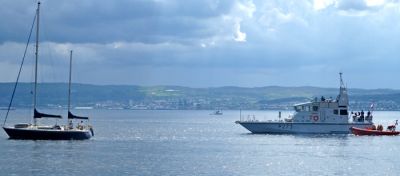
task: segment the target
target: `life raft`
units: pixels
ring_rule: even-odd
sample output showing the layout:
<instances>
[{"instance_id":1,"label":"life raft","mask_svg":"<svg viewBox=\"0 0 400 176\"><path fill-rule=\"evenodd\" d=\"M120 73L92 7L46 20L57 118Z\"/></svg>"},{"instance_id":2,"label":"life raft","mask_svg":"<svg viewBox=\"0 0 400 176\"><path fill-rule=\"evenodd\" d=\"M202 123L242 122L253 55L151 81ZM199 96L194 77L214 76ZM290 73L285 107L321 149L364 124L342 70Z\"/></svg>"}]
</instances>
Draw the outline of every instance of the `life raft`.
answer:
<instances>
[{"instance_id":1,"label":"life raft","mask_svg":"<svg viewBox=\"0 0 400 176\"><path fill-rule=\"evenodd\" d=\"M366 129L354 127L351 127L350 130L353 133L351 134L358 135L374 135L378 136L383 135L391 136L398 135L400 134L400 131L383 131L370 129Z\"/></svg>"}]
</instances>

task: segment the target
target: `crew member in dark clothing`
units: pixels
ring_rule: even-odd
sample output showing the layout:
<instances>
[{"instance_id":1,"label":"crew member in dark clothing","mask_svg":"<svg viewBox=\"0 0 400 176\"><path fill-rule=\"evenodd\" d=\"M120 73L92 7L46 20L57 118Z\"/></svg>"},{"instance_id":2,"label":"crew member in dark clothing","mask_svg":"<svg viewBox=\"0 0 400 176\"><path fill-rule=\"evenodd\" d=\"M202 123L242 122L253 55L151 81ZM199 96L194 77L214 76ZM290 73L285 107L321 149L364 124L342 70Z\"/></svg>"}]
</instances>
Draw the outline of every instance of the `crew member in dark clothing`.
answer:
<instances>
[{"instance_id":1,"label":"crew member in dark clothing","mask_svg":"<svg viewBox=\"0 0 400 176\"><path fill-rule=\"evenodd\" d=\"M364 111L362 110L361 112L360 121L363 122L364 120Z\"/></svg>"},{"instance_id":2,"label":"crew member in dark clothing","mask_svg":"<svg viewBox=\"0 0 400 176\"><path fill-rule=\"evenodd\" d=\"M351 115L352 113L353 122L355 122L357 118L357 111L355 114L352 110Z\"/></svg>"}]
</instances>

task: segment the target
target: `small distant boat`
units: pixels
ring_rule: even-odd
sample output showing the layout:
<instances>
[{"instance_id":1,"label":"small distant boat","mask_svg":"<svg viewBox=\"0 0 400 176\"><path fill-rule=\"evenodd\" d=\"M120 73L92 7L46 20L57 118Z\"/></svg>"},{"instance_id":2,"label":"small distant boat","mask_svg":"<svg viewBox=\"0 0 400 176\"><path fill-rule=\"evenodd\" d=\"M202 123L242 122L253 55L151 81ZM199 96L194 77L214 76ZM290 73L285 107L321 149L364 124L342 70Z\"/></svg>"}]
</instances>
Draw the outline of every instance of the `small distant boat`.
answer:
<instances>
[{"instance_id":1,"label":"small distant boat","mask_svg":"<svg viewBox=\"0 0 400 176\"><path fill-rule=\"evenodd\" d=\"M217 110L212 113L209 115L223 115L223 114L222 110Z\"/></svg>"},{"instance_id":2,"label":"small distant boat","mask_svg":"<svg viewBox=\"0 0 400 176\"><path fill-rule=\"evenodd\" d=\"M400 131L390 131L392 130L384 131L371 129L367 128L363 128L351 127L350 129L353 134L356 135L374 135L378 136L383 135L391 136L398 135L400 134Z\"/></svg>"}]
</instances>

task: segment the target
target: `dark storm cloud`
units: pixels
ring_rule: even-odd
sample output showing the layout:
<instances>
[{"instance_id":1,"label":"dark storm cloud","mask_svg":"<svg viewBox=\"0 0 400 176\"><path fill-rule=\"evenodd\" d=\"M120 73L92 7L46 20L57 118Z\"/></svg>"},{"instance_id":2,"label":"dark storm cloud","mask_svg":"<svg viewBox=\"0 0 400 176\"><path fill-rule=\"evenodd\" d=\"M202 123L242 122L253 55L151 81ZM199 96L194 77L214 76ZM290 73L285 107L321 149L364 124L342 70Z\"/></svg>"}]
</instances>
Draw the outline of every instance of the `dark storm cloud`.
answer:
<instances>
[{"instance_id":1,"label":"dark storm cloud","mask_svg":"<svg viewBox=\"0 0 400 176\"><path fill-rule=\"evenodd\" d=\"M393 84L393 75L399 74L397 67L400 63L398 47L400 43L399 3L395 1L363 0L352 1L342 0L299 0L278 1L226 0L185 1L161 0L142 0L128 1L62 0L56 1L44 0L42 4L41 23L41 68L53 68L65 72L68 61L68 51L73 48L77 72L83 72L76 81L100 84L173 84L195 86L243 85L247 86L288 85L336 86L337 72L342 71L357 85L366 85L372 87L400 87L399 83ZM22 55L24 44L36 7L33 1L4 1L0 9L0 28L0 69L7 70L17 66ZM33 47L31 45L29 58L32 62ZM3 73L0 80L10 80ZM52 65L51 57L59 62Z\"/></svg>"},{"instance_id":2,"label":"dark storm cloud","mask_svg":"<svg viewBox=\"0 0 400 176\"><path fill-rule=\"evenodd\" d=\"M211 36L218 28L210 27L210 20L228 12L232 5L233 1L162 1L140 0L133 1L125 0L116 2L112 1L100 1L92 0L84 1L70 0L48 1L44 0L41 5L42 11L41 16L42 34L42 38L47 41L57 42L90 43L105 43L117 41L156 43L163 41L189 41L193 39ZM30 24L34 14L35 4L30 1L26 1L21 3L16 3L8 2L0 7L0 14L2 25L0 29L1 34L0 41L24 41L26 32Z\"/></svg>"}]
</instances>

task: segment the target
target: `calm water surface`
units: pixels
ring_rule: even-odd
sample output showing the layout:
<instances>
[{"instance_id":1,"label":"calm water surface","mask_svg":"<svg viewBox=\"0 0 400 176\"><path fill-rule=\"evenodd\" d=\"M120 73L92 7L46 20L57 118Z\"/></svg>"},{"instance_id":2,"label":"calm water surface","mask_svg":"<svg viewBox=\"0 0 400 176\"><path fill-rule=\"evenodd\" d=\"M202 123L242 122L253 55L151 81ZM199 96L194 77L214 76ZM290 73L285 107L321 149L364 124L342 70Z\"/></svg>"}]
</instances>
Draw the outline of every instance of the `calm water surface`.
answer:
<instances>
[{"instance_id":1,"label":"calm water surface","mask_svg":"<svg viewBox=\"0 0 400 176\"><path fill-rule=\"evenodd\" d=\"M209 115L210 111L141 111L119 110L81 110L77 114L91 115L96 134L91 140L81 141L39 141L9 140L3 130L0 133L0 175L400 175L400 137L381 136L377 137L345 135L253 135L240 126L233 123L239 118L239 111L224 111L224 115L220 116ZM375 112L375 121L386 125L400 118L400 112ZM274 119L279 112L271 111L243 111L242 115L252 118L253 114L259 119ZM29 119L31 112L24 110L17 110L11 113L10 122L25 122ZM0 111L2 119L5 111ZM285 116L290 112L284 112Z\"/></svg>"}]
</instances>

